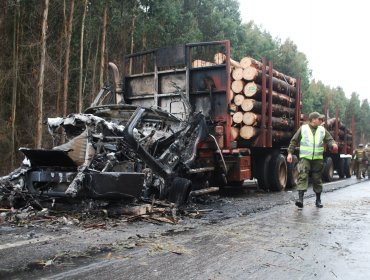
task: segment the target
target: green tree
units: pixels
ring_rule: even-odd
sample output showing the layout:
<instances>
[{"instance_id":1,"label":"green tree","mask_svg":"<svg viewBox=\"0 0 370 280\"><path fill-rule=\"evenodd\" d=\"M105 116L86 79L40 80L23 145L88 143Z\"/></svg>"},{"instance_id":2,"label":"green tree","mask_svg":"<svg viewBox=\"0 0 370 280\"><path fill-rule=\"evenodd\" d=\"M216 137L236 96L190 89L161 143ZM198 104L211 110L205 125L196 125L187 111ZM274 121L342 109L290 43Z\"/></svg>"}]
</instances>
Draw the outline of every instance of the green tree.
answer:
<instances>
[{"instance_id":1,"label":"green tree","mask_svg":"<svg viewBox=\"0 0 370 280\"><path fill-rule=\"evenodd\" d=\"M369 136L370 126L369 119L370 121L370 110L369 103L367 99L366 99L362 101L360 109L360 117L359 121L358 132L360 136L359 141L364 144L366 144L370 140Z\"/></svg>"},{"instance_id":2,"label":"green tree","mask_svg":"<svg viewBox=\"0 0 370 280\"><path fill-rule=\"evenodd\" d=\"M183 10L183 1L177 0L166 0L160 1L144 0L140 2L137 18L137 25L135 32L136 51L172 45L182 44L187 42L201 39L200 33L197 22L194 18L192 13Z\"/></svg>"},{"instance_id":3,"label":"green tree","mask_svg":"<svg viewBox=\"0 0 370 280\"><path fill-rule=\"evenodd\" d=\"M291 40L287 39L284 43L279 46L278 53L277 57L274 57L275 63L274 61L275 68L284 73L288 75L293 77L300 78L302 82L301 86L303 91L307 90L309 86L309 79L311 75L311 71L308 68L308 61L306 55L301 52L299 52L297 47L295 43Z\"/></svg>"},{"instance_id":4,"label":"green tree","mask_svg":"<svg viewBox=\"0 0 370 280\"><path fill-rule=\"evenodd\" d=\"M273 60L278 57L279 41L273 39L271 35L266 31L262 31L252 20L246 24L243 25L244 37L245 38L243 44L233 47L237 50L236 54L235 59L240 60L244 56L249 56L254 58L260 61L264 56L268 60Z\"/></svg>"},{"instance_id":5,"label":"green tree","mask_svg":"<svg viewBox=\"0 0 370 280\"><path fill-rule=\"evenodd\" d=\"M345 123L349 126L350 126L352 120L352 116L354 117L355 125L355 145L356 147L360 138L360 123L361 115L360 111L361 105L360 107L361 102L359 98L359 96L356 92L352 92L351 97L349 100L348 104L347 104L345 117L346 121Z\"/></svg>"},{"instance_id":6,"label":"green tree","mask_svg":"<svg viewBox=\"0 0 370 280\"><path fill-rule=\"evenodd\" d=\"M235 0L184 0L184 9L192 12L197 21L199 29L201 32L203 41L220 40L228 39L233 43L237 44L238 40L238 36L237 36L241 23L239 8L239 2Z\"/></svg>"},{"instance_id":7,"label":"green tree","mask_svg":"<svg viewBox=\"0 0 370 280\"><path fill-rule=\"evenodd\" d=\"M303 92L302 105L302 112L306 113L307 114L313 111L324 112L325 98L327 94L328 90L328 87L324 85L321 81L316 82L315 80L312 80L307 90ZM331 112L328 113L331 114Z\"/></svg>"},{"instance_id":8,"label":"green tree","mask_svg":"<svg viewBox=\"0 0 370 280\"><path fill-rule=\"evenodd\" d=\"M339 117L342 122L346 121L345 113L346 115L346 108L348 103L348 99L345 95L345 93L341 87L336 87L338 88L330 88L330 91L328 96L329 102L328 107L329 105L329 112L333 112L335 115L335 111L338 106L339 113ZM348 129L350 126L349 124Z\"/></svg>"}]
</instances>

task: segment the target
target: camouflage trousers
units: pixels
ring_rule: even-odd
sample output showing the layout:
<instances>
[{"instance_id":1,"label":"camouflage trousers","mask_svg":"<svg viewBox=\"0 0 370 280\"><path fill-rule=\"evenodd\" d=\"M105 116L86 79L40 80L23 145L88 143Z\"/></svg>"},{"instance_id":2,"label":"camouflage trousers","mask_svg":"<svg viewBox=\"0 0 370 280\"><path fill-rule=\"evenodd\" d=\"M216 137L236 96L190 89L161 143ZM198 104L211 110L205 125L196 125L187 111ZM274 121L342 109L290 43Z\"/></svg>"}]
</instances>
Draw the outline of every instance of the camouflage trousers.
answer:
<instances>
[{"instance_id":1,"label":"camouflage trousers","mask_svg":"<svg viewBox=\"0 0 370 280\"><path fill-rule=\"evenodd\" d=\"M362 161L356 161L354 167L354 169L357 179L361 179L363 174L364 176L365 174L364 178L366 175L366 171L368 171L368 167L367 164L362 163Z\"/></svg>"},{"instance_id":2,"label":"camouflage trousers","mask_svg":"<svg viewBox=\"0 0 370 280\"><path fill-rule=\"evenodd\" d=\"M303 158L301 158L299 164L299 173L297 185L297 190L300 191L306 191L308 187L309 178L310 172L312 181L313 189L315 193L321 193L323 188L322 182L322 178L323 160L310 160Z\"/></svg>"}]
</instances>

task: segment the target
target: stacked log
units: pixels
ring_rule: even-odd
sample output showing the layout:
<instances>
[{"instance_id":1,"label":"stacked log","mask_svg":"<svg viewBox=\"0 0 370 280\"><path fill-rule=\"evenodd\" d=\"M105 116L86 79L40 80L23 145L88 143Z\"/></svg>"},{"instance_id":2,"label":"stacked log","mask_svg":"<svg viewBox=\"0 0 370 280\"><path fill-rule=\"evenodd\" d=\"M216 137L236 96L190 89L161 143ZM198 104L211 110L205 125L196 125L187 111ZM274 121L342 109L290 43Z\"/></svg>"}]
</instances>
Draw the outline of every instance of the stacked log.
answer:
<instances>
[{"instance_id":1,"label":"stacked log","mask_svg":"<svg viewBox=\"0 0 370 280\"><path fill-rule=\"evenodd\" d=\"M284 141L289 141L293 135L294 129L295 110L296 102L296 79L272 69L272 78L269 77L269 67L266 67L266 73L263 73L262 63L251 57L244 57L238 62L230 58L231 74L231 86L228 97L229 107L229 111L232 125L231 130L231 137L233 141L247 141L247 145L253 145L254 141L259 137L262 119L261 113L262 109L262 77L266 74L266 103L269 99L269 82L272 81L272 120L266 119L265 127L270 121L272 124L272 141L275 143L280 143ZM226 55L222 53L215 53L213 61L193 60L192 67L205 67L220 64L224 64L226 60ZM267 102L266 109L270 106Z\"/></svg>"},{"instance_id":2,"label":"stacked log","mask_svg":"<svg viewBox=\"0 0 370 280\"><path fill-rule=\"evenodd\" d=\"M250 57L244 57L240 62L241 67L246 68L252 67L259 70L262 70L262 63ZM273 77L275 77L277 78L285 81L291 85L294 86L296 85L296 79L279 72L274 69L273 68L272 74L273 72ZM267 65L266 70L267 74L269 72L269 68Z\"/></svg>"},{"instance_id":3,"label":"stacked log","mask_svg":"<svg viewBox=\"0 0 370 280\"><path fill-rule=\"evenodd\" d=\"M338 145L340 151L342 150L346 143L347 145L348 151L342 151L345 153L351 153L350 149L352 145L352 133L350 129L346 127L344 123L339 120L338 121L338 134L337 139L335 139ZM331 135L332 135L334 139L336 135L336 118L328 118L324 124L324 125Z\"/></svg>"},{"instance_id":4,"label":"stacked log","mask_svg":"<svg viewBox=\"0 0 370 280\"><path fill-rule=\"evenodd\" d=\"M250 57L244 57L238 63L233 60L231 72L231 88L229 98L229 106L232 124L232 129L231 138L236 141L240 140L252 145L260 134L262 118L261 114L262 108L262 82L263 70L262 63ZM272 72L272 119L270 120L266 116L266 128L269 121L272 123L271 133L273 142L278 143L289 141L293 135L294 131L294 125L296 96L295 79L273 69ZM266 111L269 106L268 102L269 98L269 70L267 66L266 69ZM219 58L223 56L217 54L218 61L214 60L217 65L220 61L225 62Z\"/></svg>"}]
</instances>

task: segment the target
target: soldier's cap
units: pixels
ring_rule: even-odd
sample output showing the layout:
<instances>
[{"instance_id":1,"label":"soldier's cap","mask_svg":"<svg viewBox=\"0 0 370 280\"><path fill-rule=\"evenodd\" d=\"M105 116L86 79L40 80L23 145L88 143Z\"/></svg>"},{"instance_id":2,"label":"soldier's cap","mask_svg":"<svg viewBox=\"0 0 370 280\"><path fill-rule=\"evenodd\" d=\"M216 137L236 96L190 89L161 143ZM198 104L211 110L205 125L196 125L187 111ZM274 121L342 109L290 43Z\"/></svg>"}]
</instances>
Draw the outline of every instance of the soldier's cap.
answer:
<instances>
[{"instance_id":1,"label":"soldier's cap","mask_svg":"<svg viewBox=\"0 0 370 280\"><path fill-rule=\"evenodd\" d=\"M311 112L308 117L308 118L311 122L312 119L316 119L316 118L324 120L325 116L324 115L317 112Z\"/></svg>"}]
</instances>

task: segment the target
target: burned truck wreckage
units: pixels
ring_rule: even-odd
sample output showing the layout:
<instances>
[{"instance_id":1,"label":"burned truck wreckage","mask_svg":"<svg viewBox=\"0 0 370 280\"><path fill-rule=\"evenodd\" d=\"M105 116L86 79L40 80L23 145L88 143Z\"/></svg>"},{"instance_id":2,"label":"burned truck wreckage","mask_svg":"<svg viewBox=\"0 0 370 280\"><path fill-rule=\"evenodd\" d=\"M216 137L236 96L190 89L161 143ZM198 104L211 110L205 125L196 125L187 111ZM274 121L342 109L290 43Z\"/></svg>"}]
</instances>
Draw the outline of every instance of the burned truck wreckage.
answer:
<instances>
[{"instance_id":1,"label":"burned truck wreckage","mask_svg":"<svg viewBox=\"0 0 370 280\"><path fill-rule=\"evenodd\" d=\"M28 202L32 197L33 203L38 199L47 198L75 198L112 199L125 197L144 198L154 197L163 200L168 200L177 204L185 203L188 197L192 184L188 177L197 172L193 165L196 154L196 148L199 141L209 138L204 117L201 113L189 113L186 119L182 120L171 114L159 109L147 108L122 104L116 105L104 105L91 107L83 114L72 114L63 118L48 118L48 129L52 136L56 136L59 129L63 129L67 142L49 150L20 148L26 158L21 167L4 177L0 178L1 193L4 199L8 199L12 207L18 201ZM101 92L105 97L113 92L104 88Z\"/></svg>"}]
</instances>

